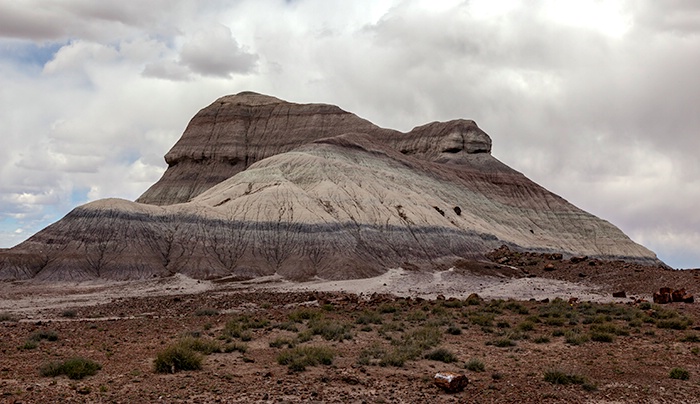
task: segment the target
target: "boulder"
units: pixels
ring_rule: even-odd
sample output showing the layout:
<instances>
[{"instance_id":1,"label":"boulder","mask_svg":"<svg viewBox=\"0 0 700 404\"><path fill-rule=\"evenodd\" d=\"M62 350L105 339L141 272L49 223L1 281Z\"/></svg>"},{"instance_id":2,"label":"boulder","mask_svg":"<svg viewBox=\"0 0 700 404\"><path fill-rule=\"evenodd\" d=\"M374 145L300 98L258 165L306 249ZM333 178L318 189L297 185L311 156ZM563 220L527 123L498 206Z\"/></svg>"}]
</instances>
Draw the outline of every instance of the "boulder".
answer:
<instances>
[{"instance_id":1,"label":"boulder","mask_svg":"<svg viewBox=\"0 0 700 404\"><path fill-rule=\"evenodd\" d=\"M447 392L452 393L459 392L465 389L469 382L465 375L452 372L439 372L435 374L433 380L435 385Z\"/></svg>"}]
</instances>

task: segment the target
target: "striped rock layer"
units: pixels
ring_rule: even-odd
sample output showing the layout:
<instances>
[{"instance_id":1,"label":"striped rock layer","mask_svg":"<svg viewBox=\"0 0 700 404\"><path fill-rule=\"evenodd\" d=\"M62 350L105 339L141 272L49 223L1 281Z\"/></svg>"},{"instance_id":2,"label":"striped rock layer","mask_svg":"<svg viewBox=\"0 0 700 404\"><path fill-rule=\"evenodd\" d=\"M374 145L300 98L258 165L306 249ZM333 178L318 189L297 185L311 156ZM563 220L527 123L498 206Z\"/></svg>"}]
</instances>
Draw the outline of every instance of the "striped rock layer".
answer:
<instances>
[{"instance_id":1,"label":"striped rock layer","mask_svg":"<svg viewBox=\"0 0 700 404\"><path fill-rule=\"evenodd\" d=\"M361 278L378 275L395 266L415 270L445 269L462 260L482 260L486 253L504 244L515 249L661 264L653 252L634 242L615 226L572 205L491 156L491 139L471 120L429 123L406 133L381 128L335 106L319 104L294 104L271 97L248 92L221 98L195 115L181 138L165 157L169 166L162 178L135 202L107 198L78 207L60 220L12 249L0 250L0 280L33 279L52 281L104 279L140 279L181 273L196 278L249 278L277 274L292 280Z\"/></svg>"}]
</instances>

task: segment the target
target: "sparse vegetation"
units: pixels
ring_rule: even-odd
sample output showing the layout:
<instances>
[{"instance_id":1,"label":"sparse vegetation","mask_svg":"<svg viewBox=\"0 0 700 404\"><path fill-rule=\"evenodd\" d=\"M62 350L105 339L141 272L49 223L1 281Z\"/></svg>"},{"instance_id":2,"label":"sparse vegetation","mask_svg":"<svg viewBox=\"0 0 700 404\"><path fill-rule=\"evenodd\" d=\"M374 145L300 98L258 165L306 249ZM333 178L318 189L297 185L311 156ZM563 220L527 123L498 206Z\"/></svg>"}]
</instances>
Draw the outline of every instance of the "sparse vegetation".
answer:
<instances>
[{"instance_id":1,"label":"sparse vegetation","mask_svg":"<svg viewBox=\"0 0 700 404\"><path fill-rule=\"evenodd\" d=\"M205 307L198 309L195 311L195 315L198 316L216 316L220 314L219 311L213 308L208 307Z\"/></svg>"},{"instance_id":2,"label":"sparse vegetation","mask_svg":"<svg viewBox=\"0 0 700 404\"><path fill-rule=\"evenodd\" d=\"M555 384L563 385L576 384L581 385L587 382L587 379L584 377L579 375L567 373L560 370L547 370L544 374L544 380L550 383Z\"/></svg>"},{"instance_id":3,"label":"sparse vegetation","mask_svg":"<svg viewBox=\"0 0 700 404\"><path fill-rule=\"evenodd\" d=\"M688 380L690 377L690 372L685 369L676 367L671 370L668 376L672 379L684 380Z\"/></svg>"},{"instance_id":4,"label":"sparse vegetation","mask_svg":"<svg viewBox=\"0 0 700 404\"><path fill-rule=\"evenodd\" d=\"M452 352L445 348L437 348L437 349L430 351L423 356L427 359L446 363L450 363L457 362L458 360L457 356Z\"/></svg>"},{"instance_id":5,"label":"sparse vegetation","mask_svg":"<svg viewBox=\"0 0 700 404\"><path fill-rule=\"evenodd\" d=\"M333 361L335 354L331 348L320 346L299 346L294 348L288 349L280 353L277 357L277 362L281 365L287 366L291 371L304 371L307 366L315 366L320 364L325 365L331 365Z\"/></svg>"},{"instance_id":6,"label":"sparse vegetation","mask_svg":"<svg viewBox=\"0 0 700 404\"><path fill-rule=\"evenodd\" d=\"M154 371L157 373L174 373L181 371L198 370L202 368L203 359L202 355L184 344L177 343L167 347L162 351L158 353L154 362Z\"/></svg>"},{"instance_id":7,"label":"sparse vegetation","mask_svg":"<svg viewBox=\"0 0 700 404\"><path fill-rule=\"evenodd\" d=\"M10 313L4 312L0 312L0 322L16 322L18 321L17 317L13 315Z\"/></svg>"},{"instance_id":8,"label":"sparse vegetation","mask_svg":"<svg viewBox=\"0 0 700 404\"><path fill-rule=\"evenodd\" d=\"M40 368L40 375L47 377L54 377L62 375L66 375L69 379L78 380L96 374L101 368L100 364L91 360L80 357L75 357L63 361L47 363Z\"/></svg>"},{"instance_id":9,"label":"sparse vegetation","mask_svg":"<svg viewBox=\"0 0 700 404\"><path fill-rule=\"evenodd\" d=\"M476 372L481 372L485 371L485 367L484 363L480 360L476 358L472 358L465 364L465 368L468 370Z\"/></svg>"}]
</instances>

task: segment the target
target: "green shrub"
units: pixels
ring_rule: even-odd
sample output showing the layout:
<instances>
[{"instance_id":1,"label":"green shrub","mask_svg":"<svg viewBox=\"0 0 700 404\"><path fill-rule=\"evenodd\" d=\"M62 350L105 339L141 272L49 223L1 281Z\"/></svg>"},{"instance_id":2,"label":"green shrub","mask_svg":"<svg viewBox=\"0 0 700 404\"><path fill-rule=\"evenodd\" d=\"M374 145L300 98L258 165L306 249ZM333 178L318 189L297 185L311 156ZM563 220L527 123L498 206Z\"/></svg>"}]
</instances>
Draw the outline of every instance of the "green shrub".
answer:
<instances>
[{"instance_id":1,"label":"green shrub","mask_svg":"<svg viewBox=\"0 0 700 404\"><path fill-rule=\"evenodd\" d=\"M387 303L382 303L378 308L379 312L385 314L390 313L394 313L398 311L397 307L395 305Z\"/></svg>"},{"instance_id":2,"label":"green shrub","mask_svg":"<svg viewBox=\"0 0 700 404\"><path fill-rule=\"evenodd\" d=\"M614 342L614 335L606 332L598 331L594 331L590 333L590 338L592 341L610 343Z\"/></svg>"},{"instance_id":3,"label":"green shrub","mask_svg":"<svg viewBox=\"0 0 700 404\"><path fill-rule=\"evenodd\" d=\"M682 342L692 342L690 343L700 342L700 336L699 336L696 334L688 334L682 338L681 341Z\"/></svg>"},{"instance_id":4,"label":"green shrub","mask_svg":"<svg viewBox=\"0 0 700 404\"><path fill-rule=\"evenodd\" d=\"M669 376L673 379L684 380L688 380L690 377L690 373L686 370L682 368L673 368L670 372Z\"/></svg>"},{"instance_id":5,"label":"green shrub","mask_svg":"<svg viewBox=\"0 0 700 404\"><path fill-rule=\"evenodd\" d=\"M517 329L525 332L534 330L535 326L535 325L533 322L529 321L525 321L517 325Z\"/></svg>"},{"instance_id":6,"label":"green shrub","mask_svg":"<svg viewBox=\"0 0 700 404\"><path fill-rule=\"evenodd\" d=\"M179 343L167 347L156 355L156 359L154 361L154 371L157 373L174 373L179 371L198 370L202 368L203 358L201 354Z\"/></svg>"},{"instance_id":7,"label":"green shrub","mask_svg":"<svg viewBox=\"0 0 700 404\"><path fill-rule=\"evenodd\" d=\"M294 332L298 332L298 328L295 322L290 321L288 322L280 323L275 325L275 327L281 330L284 330Z\"/></svg>"},{"instance_id":8,"label":"green shrub","mask_svg":"<svg viewBox=\"0 0 700 404\"><path fill-rule=\"evenodd\" d=\"M42 340L52 341L56 341L59 339L58 335L55 331L51 330L43 330L32 333L28 339L38 342Z\"/></svg>"},{"instance_id":9,"label":"green shrub","mask_svg":"<svg viewBox=\"0 0 700 404\"><path fill-rule=\"evenodd\" d=\"M587 335L579 333L575 331L571 330L564 332L565 342L571 345L581 345L584 343L589 341L589 337Z\"/></svg>"},{"instance_id":10,"label":"green shrub","mask_svg":"<svg viewBox=\"0 0 700 404\"><path fill-rule=\"evenodd\" d=\"M197 316L216 316L220 314L218 310L217 310L213 308L206 307L195 310L195 314Z\"/></svg>"},{"instance_id":11,"label":"green shrub","mask_svg":"<svg viewBox=\"0 0 700 404\"><path fill-rule=\"evenodd\" d=\"M470 314L469 319L472 324L480 326L489 327L493 325L493 321L495 317L493 314L483 313L475 313L471 315Z\"/></svg>"},{"instance_id":12,"label":"green shrub","mask_svg":"<svg viewBox=\"0 0 700 404\"><path fill-rule=\"evenodd\" d=\"M306 320L316 319L321 317L321 312L317 310L306 308L301 308L289 313L288 318L294 322L301 323Z\"/></svg>"},{"instance_id":13,"label":"green shrub","mask_svg":"<svg viewBox=\"0 0 700 404\"><path fill-rule=\"evenodd\" d=\"M66 309L68 310L64 310L61 314L62 317L67 318L74 318L77 316L77 312L76 311L71 309Z\"/></svg>"},{"instance_id":14,"label":"green shrub","mask_svg":"<svg viewBox=\"0 0 700 404\"><path fill-rule=\"evenodd\" d=\"M559 370L549 370L544 372L544 380L552 384L566 385L571 384L576 384L581 385L587 382L586 378L578 375L573 374L569 374Z\"/></svg>"},{"instance_id":15,"label":"green shrub","mask_svg":"<svg viewBox=\"0 0 700 404\"><path fill-rule=\"evenodd\" d=\"M358 360L358 364L363 365L374 365L379 364L379 362L386 354L385 349L381 347L381 345L375 342L371 346L366 348L361 351Z\"/></svg>"},{"instance_id":16,"label":"green shrub","mask_svg":"<svg viewBox=\"0 0 700 404\"><path fill-rule=\"evenodd\" d=\"M307 366L314 366L319 364L328 365L332 364L335 354L330 348L318 346L299 346L294 348L288 349L280 353L277 357L277 362L281 365L286 365L291 371L301 371L305 370Z\"/></svg>"},{"instance_id":17,"label":"green shrub","mask_svg":"<svg viewBox=\"0 0 700 404\"><path fill-rule=\"evenodd\" d=\"M604 323L602 324L596 324L590 327L591 332L596 332L607 333L620 336L629 336L629 331L616 325L612 323Z\"/></svg>"},{"instance_id":18,"label":"green shrub","mask_svg":"<svg viewBox=\"0 0 700 404\"><path fill-rule=\"evenodd\" d=\"M452 352L445 348L438 348L431 351L424 355L424 358L431 360L438 361L446 363L452 363L458 360L457 356Z\"/></svg>"},{"instance_id":19,"label":"green shrub","mask_svg":"<svg viewBox=\"0 0 700 404\"><path fill-rule=\"evenodd\" d=\"M241 315L232 319L225 324L222 334L223 338L240 338L247 341L252 340L252 333L247 331L251 329L258 329L266 327L269 323L268 319L260 318L252 318L247 315Z\"/></svg>"},{"instance_id":20,"label":"green shrub","mask_svg":"<svg viewBox=\"0 0 700 404\"><path fill-rule=\"evenodd\" d=\"M198 352L199 352L205 355L209 355L213 353L217 353L222 351L220 344L215 341L201 339L199 338L187 337L180 340L178 344L184 348Z\"/></svg>"},{"instance_id":21,"label":"green shrub","mask_svg":"<svg viewBox=\"0 0 700 404\"><path fill-rule=\"evenodd\" d=\"M465 368L468 370L476 372L481 372L485 371L485 367L484 363L480 360L476 358L472 358L465 364Z\"/></svg>"},{"instance_id":22,"label":"green shrub","mask_svg":"<svg viewBox=\"0 0 700 404\"><path fill-rule=\"evenodd\" d=\"M286 345L290 348L292 348L296 345L294 341L288 338L282 337L277 337L277 338L270 342L269 345L272 348L280 348Z\"/></svg>"},{"instance_id":23,"label":"green shrub","mask_svg":"<svg viewBox=\"0 0 700 404\"><path fill-rule=\"evenodd\" d=\"M550 342L550 338L546 336L538 336L532 341L535 343L541 344L542 343L548 343Z\"/></svg>"},{"instance_id":24,"label":"green shrub","mask_svg":"<svg viewBox=\"0 0 700 404\"><path fill-rule=\"evenodd\" d=\"M691 323L692 323L689 319L685 318L674 318L670 319L658 320L656 323L657 328L679 330L686 330Z\"/></svg>"},{"instance_id":25,"label":"green shrub","mask_svg":"<svg viewBox=\"0 0 700 404\"><path fill-rule=\"evenodd\" d=\"M492 345L501 348L511 347L516 345L516 343L511 339L507 337L503 337L492 341L488 341L487 340L486 345Z\"/></svg>"},{"instance_id":26,"label":"green shrub","mask_svg":"<svg viewBox=\"0 0 700 404\"><path fill-rule=\"evenodd\" d=\"M224 346L222 350L222 351L226 353L236 352L245 353L247 352L248 347L246 344L240 343L230 343L225 345Z\"/></svg>"},{"instance_id":27,"label":"green shrub","mask_svg":"<svg viewBox=\"0 0 700 404\"><path fill-rule=\"evenodd\" d=\"M344 340L351 340L353 337L350 331L351 326L347 324L337 323L338 322L322 319L313 319L308 324L309 328L314 335L320 335L325 339L331 341L337 341L341 342Z\"/></svg>"},{"instance_id":28,"label":"green shrub","mask_svg":"<svg viewBox=\"0 0 700 404\"><path fill-rule=\"evenodd\" d=\"M416 310L409 312L406 317L406 320L410 322L418 322L425 321L427 318L427 314L424 312L419 310Z\"/></svg>"},{"instance_id":29,"label":"green shrub","mask_svg":"<svg viewBox=\"0 0 700 404\"><path fill-rule=\"evenodd\" d=\"M40 368L40 375L47 377L53 377L61 375L66 375L69 379L76 380L83 379L84 377L96 374L101 368L100 364L91 360L80 357L74 357L61 362L51 362L44 365Z\"/></svg>"},{"instance_id":30,"label":"green shrub","mask_svg":"<svg viewBox=\"0 0 700 404\"><path fill-rule=\"evenodd\" d=\"M382 324L382 318L380 314L375 311L368 311L366 310L359 314L356 320L356 324Z\"/></svg>"},{"instance_id":31,"label":"green shrub","mask_svg":"<svg viewBox=\"0 0 700 404\"><path fill-rule=\"evenodd\" d=\"M32 339L28 339L21 347L21 349L28 350L34 349L38 347L38 343L37 341Z\"/></svg>"}]
</instances>

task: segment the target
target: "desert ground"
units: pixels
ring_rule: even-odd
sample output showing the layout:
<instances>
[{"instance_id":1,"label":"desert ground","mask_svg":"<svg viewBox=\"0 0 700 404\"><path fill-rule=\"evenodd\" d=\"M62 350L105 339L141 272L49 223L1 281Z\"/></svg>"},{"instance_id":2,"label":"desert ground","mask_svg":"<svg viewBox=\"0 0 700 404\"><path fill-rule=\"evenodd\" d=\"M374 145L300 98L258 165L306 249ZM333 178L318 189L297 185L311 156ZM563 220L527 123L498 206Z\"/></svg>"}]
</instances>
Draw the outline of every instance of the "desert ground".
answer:
<instances>
[{"instance_id":1,"label":"desert ground","mask_svg":"<svg viewBox=\"0 0 700 404\"><path fill-rule=\"evenodd\" d=\"M491 256L493 262L463 262L445 271L427 273L395 268L379 277L359 280L291 282L275 277L247 280L194 280L184 276L125 282L92 281L78 284L0 283L0 403L102 402L227 403L308 402L366 403L459 402L579 402L583 403L672 402L700 402L700 310L697 303L653 304L651 294L663 286L698 293L700 270L678 271L614 261L557 259L543 254L525 254L503 251ZM446 371L464 374L470 382L463 391L445 392L433 383L434 374ZM95 365L91 372L52 376L49 371L76 357ZM177 348L192 354L200 368L180 371L180 362L167 355ZM625 298L614 298L611 293L625 291Z\"/></svg>"}]
</instances>

